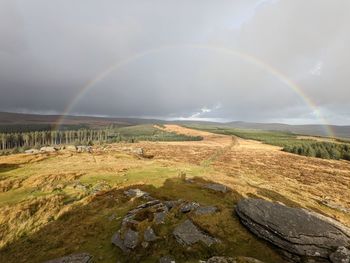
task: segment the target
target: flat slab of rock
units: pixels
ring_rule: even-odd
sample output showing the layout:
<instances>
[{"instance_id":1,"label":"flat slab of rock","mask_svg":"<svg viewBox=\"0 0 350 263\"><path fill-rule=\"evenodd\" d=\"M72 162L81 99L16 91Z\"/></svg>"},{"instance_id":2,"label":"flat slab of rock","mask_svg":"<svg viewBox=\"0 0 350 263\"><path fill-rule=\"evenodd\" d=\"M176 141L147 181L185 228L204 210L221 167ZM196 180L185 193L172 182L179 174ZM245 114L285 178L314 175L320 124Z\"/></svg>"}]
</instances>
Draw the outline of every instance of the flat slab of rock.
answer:
<instances>
[{"instance_id":1,"label":"flat slab of rock","mask_svg":"<svg viewBox=\"0 0 350 263\"><path fill-rule=\"evenodd\" d=\"M259 237L268 241L286 252L291 254L292 258L296 261L304 259L325 260L330 262L330 255L336 251L338 247L346 247L350 245L350 229L334 220L312 212L303 209L293 208L259 199L248 198L239 201L236 207L236 211L241 221L248 229ZM295 259L296 255L299 259Z\"/></svg>"},{"instance_id":2,"label":"flat slab of rock","mask_svg":"<svg viewBox=\"0 0 350 263\"><path fill-rule=\"evenodd\" d=\"M210 246L213 244L218 242L218 240L210 236L205 234L201 231L189 220L185 220L182 224L179 225L174 229L173 233L176 239L180 244L187 245L191 245L199 242L203 242L205 245Z\"/></svg>"},{"instance_id":3,"label":"flat slab of rock","mask_svg":"<svg viewBox=\"0 0 350 263\"><path fill-rule=\"evenodd\" d=\"M225 185L219 184L207 184L203 186L204 188L212 190L218 192L226 193L227 191L227 187Z\"/></svg>"},{"instance_id":4,"label":"flat slab of rock","mask_svg":"<svg viewBox=\"0 0 350 263\"><path fill-rule=\"evenodd\" d=\"M129 197L136 197L136 198L150 195L148 193L143 191L139 189L130 189L126 191L124 191L124 194L128 196Z\"/></svg>"},{"instance_id":5,"label":"flat slab of rock","mask_svg":"<svg viewBox=\"0 0 350 263\"><path fill-rule=\"evenodd\" d=\"M195 214L198 215L206 215L215 213L218 210L217 207L213 206L207 206L203 207L199 207L195 210Z\"/></svg>"},{"instance_id":6,"label":"flat slab of rock","mask_svg":"<svg viewBox=\"0 0 350 263\"><path fill-rule=\"evenodd\" d=\"M63 257L47 261L44 263L88 263L92 262L92 256L86 253L79 253L77 254L73 254Z\"/></svg>"}]
</instances>

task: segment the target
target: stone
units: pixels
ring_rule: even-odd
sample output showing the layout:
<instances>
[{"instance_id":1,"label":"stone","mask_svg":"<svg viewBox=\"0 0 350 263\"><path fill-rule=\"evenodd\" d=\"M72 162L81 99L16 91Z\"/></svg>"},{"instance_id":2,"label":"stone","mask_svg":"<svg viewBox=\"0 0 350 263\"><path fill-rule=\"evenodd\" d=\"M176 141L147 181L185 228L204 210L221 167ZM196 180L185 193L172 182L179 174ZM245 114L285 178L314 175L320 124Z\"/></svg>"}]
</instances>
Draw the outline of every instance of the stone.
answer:
<instances>
[{"instance_id":1,"label":"stone","mask_svg":"<svg viewBox=\"0 0 350 263\"><path fill-rule=\"evenodd\" d=\"M330 259L332 263L349 263L350 261L350 250L343 246L341 247L339 247L335 252L330 255Z\"/></svg>"},{"instance_id":2,"label":"stone","mask_svg":"<svg viewBox=\"0 0 350 263\"><path fill-rule=\"evenodd\" d=\"M124 193L125 195L131 198L134 197L139 198L137 197L142 197L146 195L150 195L148 193L143 191L139 189L130 189L126 191L124 191Z\"/></svg>"},{"instance_id":3,"label":"stone","mask_svg":"<svg viewBox=\"0 0 350 263\"><path fill-rule=\"evenodd\" d=\"M215 213L218 210L217 207L213 206L208 206L204 207L199 207L195 210L195 214L198 215L206 215Z\"/></svg>"},{"instance_id":4,"label":"stone","mask_svg":"<svg viewBox=\"0 0 350 263\"><path fill-rule=\"evenodd\" d=\"M76 149L77 152L80 153L86 152L88 153L92 153L93 151L93 150L92 146L77 146Z\"/></svg>"},{"instance_id":5,"label":"stone","mask_svg":"<svg viewBox=\"0 0 350 263\"><path fill-rule=\"evenodd\" d=\"M150 227L149 227L145 230L144 235L144 240L148 242L151 242L156 240L160 238L155 234L153 229Z\"/></svg>"},{"instance_id":6,"label":"stone","mask_svg":"<svg viewBox=\"0 0 350 263\"><path fill-rule=\"evenodd\" d=\"M290 258L297 262L298 257L302 260L313 260L317 262L324 260L329 263L329 256L339 247L350 245L350 229L338 222L332 219L304 209L294 208L287 207L278 203L274 203L259 199L248 198L239 201L236 207L236 212L242 222L250 231L281 249L285 255L290 254Z\"/></svg>"},{"instance_id":7,"label":"stone","mask_svg":"<svg viewBox=\"0 0 350 263\"><path fill-rule=\"evenodd\" d=\"M40 152L55 152L58 150L54 147L50 147L49 146L45 147L41 147L40 149Z\"/></svg>"},{"instance_id":8,"label":"stone","mask_svg":"<svg viewBox=\"0 0 350 263\"><path fill-rule=\"evenodd\" d=\"M79 253L77 254L73 254L59 258L47 261L44 263L88 263L92 262L92 256L86 253Z\"/></svg>"},{"instance_id":9,"label":"stone","mask_svg":"<svg viewBox=\"0 0 350 263\"><path fill-rule=\"evenodd\" d=\"M66 147L65 145L65 149L69 151L73 151L73 152L77 151L77 147L74 145L67 145Z\"/></svg>"},{"instance_id":10,"label":"stone","mask_svg":"<svg viewBox=\"0 0 350 263\"><path fill-rule=\"evenodd\" d=\"M26 150L25 153L28 154L36 154L40 152L39 150L35 149L28 149L30 150Z\"/></svg>"},{"instance_id":11,"label":"stone","mask_svg":"<svg viewBox=\"0 0 350 263\"><path fill-rule=\"evenodd\" d=\"M165 222L166 217L167 215L167 211L160 211L162 212L158 212L154 214L154 222L157 224L164 224Z\"/></svg>"},{"instance_id":12,"label":"stone","mask_svg":"<svg viewBox=\"0 0 350 263\"><path fill-rule=\"evenodd\" d=\"M204 188L212 190L218 192L226 193L227 191L227 187L225 185L219 184L207 184L203 186Z\"/></svg>"},{"instance_id":13,"label":"stone","mask_svg":"<svg viewBox=\"0 0 350 263\"><path fill-rule=\"evenodd\" d=\"M164 204L169 210L179 205L184 201L181 200L177 200L173 201L165 201L163 202Z\"/></svg>"},{"instance_id":14,"label":"stone","mask_svg":"<svg viewBox=\"0 0 350 263\"><path fill-rule=\"evenodd\" d=\"M236 263L238 262L234 259L230 257L222 257L216 256L214 257L213 257L207 260L206 263Z\"/></svg>"},{"instance_id":15,"label":"stone","mask_svg":"<svg viewBox=\"0 0 350 263\"><path fill-rule=\"evenodd\" d=\"M164 256L159 259L159 263L176 263L175 259L171 256L167 255L168 256Z\"/></svg>"},{"instance_id":16,"label":"stone","mask_svg":"<svg viewBox=\"0 0 350 263\"><path fill-rule=\"evenodd\" d=\"M214 244L219 242L218 240L212 237L205 234L196 227L191 221L187 219L182 223L175 228L173 232L173 234L178 242L179 243L183 245L191 245L199 242L203 242L205 245L210 246Z\"/></svg>"},{"instance_id":17,"label":"stone","mask_svg":"<svg viewBox=\"0 0 350 263\"><path fill-rule=\"evenodd\" d=\"M198 203L194 202L189 202L191 203L187 203L183 205L180 207L180 211L183 213L187 213L198 208L200 205Z\"/></svg>"},{"instance_id":18,"label":"stone","mask_svg":"<svg viewBox=\"0 0 350 263\"><path fill-rule=\"evenodd\" d=\"M125 234L124 241L123 243L126 248L133 249L138 245L138 236L139 236L138 232L134 231L130 229L128 229Z\"/></svg>"},{"instance_id":19,"label":"stone","mask_svg":"<svg viewBox=\"0 0 350 263\"><path fill-rule=\"evenodd\" d=\"M118 232L114 234L111 240L112 244L113 244L118 247L124 252L127 253L129 251L125 246L123 240L122 240L120 231L118 231Z\"/></svg>"}]
</instances>

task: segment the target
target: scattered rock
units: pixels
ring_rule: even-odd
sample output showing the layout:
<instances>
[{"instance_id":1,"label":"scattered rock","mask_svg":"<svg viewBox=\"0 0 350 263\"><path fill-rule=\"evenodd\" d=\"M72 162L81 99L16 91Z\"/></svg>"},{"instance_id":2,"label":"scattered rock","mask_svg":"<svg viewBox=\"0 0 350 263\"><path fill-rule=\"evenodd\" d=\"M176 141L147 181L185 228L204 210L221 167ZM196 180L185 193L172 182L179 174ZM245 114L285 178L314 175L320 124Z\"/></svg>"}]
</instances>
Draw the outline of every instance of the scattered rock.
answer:
<instances>
[{"instance_id":1,"label":"scattered rock","mask_svg":"<svg viewBox=\"0 0 350 263\"><path fill-rule=\"evenodd\" d=\"M126 248L133 249L138 245L138 232L134 231L130 229L128 229L125 234L124 243L124 245Z\"/></svg>"},{"instance_id":2,"label":"scattered rock","mask_svg":"<svg viewBox=\"0 0 350 263\"><path fill-rule=\"evenodd\" d=\"M126 191L124 191L124 193L125 195L131 198L136 197L136 198L145 196L149 196L149 194L148 193L143 191L139 189L130 189Z\"/></svg>"},{"instance_id":3,"label":"scattered rock","mask_svg":"<svg viewBox=\"0 0 350 263\"><path fill-rule=\"evenodd\" d=\"M75 151L73 152L77 151L77 147L74 145L68 145L64 147L66 148L65 149L69 151Z\"/></svg>"},{"instance_id":4,"label":"scattered rock","mask_svg":"<svg viewBox=\"0 0 350 263\"><path fill-rule=\"evenodd\" d=\"M206 263L236 263L238 262L234 259L230 257L222 257L216 256L214 257L213 257L207 260Z\"/></svg>"},{"instance_id":5,"label":"scattered rock","mask_svg":"<svg viewBox=\"0 0 350 263\"><path fill-rule=\"evenodd\" d=\"M222 257L216 256L211 258L205 263L264 263L261 261L253 258L247 257L234 257L236 258L228 257Z\"/></svg>"},{"instance_id":6,"label":"scattered rock","mask_svg":"<svg viewBox=\"0 0 350 263\"><path fill-rule=\"evenodd\" d=\"M171 256L163 256L163 257L159 259L159 263L174 263L176 262L174 258Z\"/></svg>"},{"instance_id":7,"label":"scattered rock","mask_svg":"<svg viewBox=\"0 0 350 263\"><path fill-rule=\"evenodd\" d=\"M28 149L30 150L26 150L25 153L28 154L36 154L40 152L39 150L35 149Z\"/></svg>"},{"instance_id":8,"label":"scattered rock","mask_svg":"<svg viewBox=\"0 0 350 263\"><path fill-rule=\"evenodd\" d=\"M187 213L196 209L200 206L198 203L194 202L189 202L191 203L187 203L185 204L180 207L180 211L183 213Z\"/></svg>"},{"instance_id":9,"label":"scattered rock","mask_svg":"<svg viewBox=\"0 0 350 263\"><path fill-rule=\"evenodd\" d=\"M350 209L342 206L330 200L326 199L325 199L321 201L320 202L320 203L330 208L346 213L350 214Z\"/></svg>"},{"instance_id":10,"label":"scattered rock","mask_svg":"<svg viewBox=\"0 0 350 263\"><path fill-rule=\"evenodd\" d=\"M184 201L181 200L178 200L174 201L165 201L163 202L170 211L173 207L175 207L179 205Z\"/></svg>"},{"instance_id":11,"label":"scattered rock","mask_svg":"<svg viewBox=\"0 0 350 263\"><path fill-rule=\"evenodd\" d=\"M162 212L158 212L154 214L154 222L157 224L164 224L165 222L166 217L167 213L167 211L160 211Z\"/></svg>"},{"instance_id":12,"label":"scattered rock","mask_svg":"<svg viewBox=\"0 0 350 263\"><path fill-rule=\"evenodd\" d=\"M113 244L118 247L124 252L126 253L130 251L125 247L125 246L123 241L121 237L121 233L119 230L118 232L114 234L111 240L112 244Z\"/></svg>"},{"instance_id":13,"label":"scattered rock","mask_svg":"<svg viewBox=\"0 0 350 263\"><path fill-rule=\"evenodd\" d=\"M227 191L227 187L225 185L219 184L207 184L203 186L204 188L219 192L226 193Z\"/></svg>"},{"instance_id":14,"label":"scattered rock","mask_svg":"<svg viewBox=\"0 0 350 263\"><path fill-rule=\"evenodd\" d=\"M143 148L132 148L131 151L131 153L141 156L145 155L144 154L144 152Z\"/></svg>"},{"instance_id":15,"label":"scattered rock","mask_svg":"<svg viewBox=\"0 0 350 263\"><path fill-rule=\"evenodd\" d=\"M210 246L218 242L218 240L214 238L203 233L189 220L185 220L182 224L179 225L174 229L173 234L178 242L181 244L186 245L191 245L196 243L200 241L204 243L205 245Z\"/></svg>"},{"instance_id":16,"label":"scattered rock","mask_svg":"<svg viewBox=\"0 0 350 263\"><path fill-rule=\"evenodd\" d=\"M330 259L332 263L349 263L350 261L350 250L345 247L339 247L335 252L330 255Z\"/></svg>"},{"instance_id":17,"label":"scattered rock","mask_svg":"<svg viewBox=\"0 0 350 263\"><path fill-rule=\"evenodd\" d=\"M77 146L76 149L77 152L80 153L86 152L88 153L92 153L93 151L93 150L92 146Z\"/></svg>"},{"instance_id":18,"label":"scattered rock","mask_svg":"<svg viewBox=\"0 0 350 263\"><path fill-rule=\"evenodd\" d=\"M56 152L58 149L56 147L52 147L46 146L48 147L42 147L40 148L40 152Z\"/></svg>"},{"instance_id":19,"label":"scattered rock","mask_svg":"<svg viewBox=\"0 0 350 263\"><path fill-rule=\"evenodd\" d=\"M262 200L249 198L239 201L236 207L236 211L242 223L251 231L259 237L268 241L283 250L284 254L290 254L290 258L295 261L306 259L318 261L323 260L327 261L336 248L344 246L345 247L350 244L350 230L338 222L334 220L307 210L287 207L283 205ZM296 256L301 259L296 259Z\"/></svg>"},{"instance_id":20,"label":"scattered rock","mask_svg":"<svg viewBox=\"0 0 350 263\"><path fill-rule=\"evenodd\" d=\"M63 257L47 261L44 263L88 263L92 262L92 256L86 253L80 253L78 254L73 254Z\"/></svg>"},{"instance_id":21,"label":"scattered rock","mask_svg":"<svg viewBox=\"0 0 350 263\"><path fill-rule=\"evenodd\" d=\"M195 214L198 215L206 215L215 213L218 210L217 207L213 206L208 206L204 207L199 207L195 210Z\"/></svg>"},{"instance_id":22,"label":"scattered rock","mask_svg":"<svg viewBox=\"0 0 350 263\"><path fill-rule=\"evenodd\" d=\"M155 234L153 229L150 227L149 227L145 230L144 235L144 240L148 242L151 242L156 240L160 238Z\"/></svg>"}]
</instances>

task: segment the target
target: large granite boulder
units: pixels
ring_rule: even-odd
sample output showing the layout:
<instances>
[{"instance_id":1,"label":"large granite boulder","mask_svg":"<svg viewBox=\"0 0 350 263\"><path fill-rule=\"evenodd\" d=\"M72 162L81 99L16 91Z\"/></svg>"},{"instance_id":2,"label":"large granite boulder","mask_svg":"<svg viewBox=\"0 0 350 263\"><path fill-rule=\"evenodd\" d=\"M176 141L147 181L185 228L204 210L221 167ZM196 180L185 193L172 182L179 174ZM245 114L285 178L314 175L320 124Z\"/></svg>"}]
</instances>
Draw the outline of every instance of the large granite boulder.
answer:
<instances>
[{"instance_id":1,"label":"large granite boulder","mask_svg":"<svg viewBox=\"0 0 350 263\"><path fill-rule=\"evenodd\" d=\"M248 229L259 237L268 241L282 250L284 255L295 261L313 260L315 262L339 262L330 259L331 255L340 247L346 247L350 246L350 229L334 220L313 212L304 209L292 208L276 203L269 202L264 200L248 198L240 201L236 207L236 211L241 221Z\"/></svg>"}]
</instances>

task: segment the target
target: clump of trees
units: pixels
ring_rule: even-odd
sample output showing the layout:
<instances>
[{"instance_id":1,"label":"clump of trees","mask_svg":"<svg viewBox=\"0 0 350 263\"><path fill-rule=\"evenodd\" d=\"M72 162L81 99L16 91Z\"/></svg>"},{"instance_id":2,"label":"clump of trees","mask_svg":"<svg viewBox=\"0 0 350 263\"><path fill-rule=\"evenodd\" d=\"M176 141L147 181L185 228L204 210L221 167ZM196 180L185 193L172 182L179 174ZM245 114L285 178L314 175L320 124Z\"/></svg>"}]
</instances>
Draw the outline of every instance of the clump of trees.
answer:
<instances>
[{"instance_id":1,"label":"clump of trees","mask_svg":"<svg viewBox=\"0 0 350 263\"><path fill-rule=\"evenodd\" d=\"M305 143L301 143L296 145L288 145L283 148L283 152L284 151L300 155L320 158L327 159L331 159L340 160L338 159L350 160L350 144L342 144L326 142L315 142L311 143L307 141Z\"/></svg>"},{"instance_id":2,"label":"clump of trees","mask_svg":"<svg viewBox=\"0 0 350 263\"><path fill-rule=\"evenodd\" d=\"M151 125L140 125L125 127L116 127L112 125L101 129L90 129L68 130L54 130L38 131L24 132L4 133L0 133L0 153L10 153L22 151L31 148L39 148L43 146L49 146L73 144L78 145L88 145L105 143L126 142L133 143L139 141L193 141L202 140L203 138L199 136L189 136L163 131L154 127Z\"/></svg>"}]
</instances>

